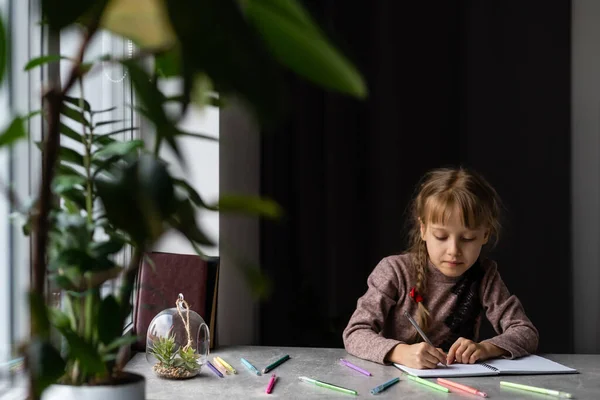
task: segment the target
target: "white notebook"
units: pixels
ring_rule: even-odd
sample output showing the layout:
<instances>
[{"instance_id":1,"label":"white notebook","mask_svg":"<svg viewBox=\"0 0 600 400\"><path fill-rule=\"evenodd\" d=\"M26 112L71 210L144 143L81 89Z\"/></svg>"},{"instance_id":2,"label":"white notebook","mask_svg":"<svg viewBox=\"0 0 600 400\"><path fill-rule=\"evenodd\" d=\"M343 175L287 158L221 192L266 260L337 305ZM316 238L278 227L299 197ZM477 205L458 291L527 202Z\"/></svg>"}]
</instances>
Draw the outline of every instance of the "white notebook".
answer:
<instances>
[{"instance_id":1,"label":"white notebook","mask_svg":"<svg viewBox=\"0 0 600 400\"><path fill-rule=\"evenodd\" d=\"M394 366L411 375L426 378L449 377L484 376L501 375L523 375L546 374L560 374L577 373L577 370L536 355L531 355L516 359L511 360L503 359L496 359L474 364L454 364L447 366L439 364L437 369L413 369L400 364L394 364Z\"/></svg>"}]
</instances>

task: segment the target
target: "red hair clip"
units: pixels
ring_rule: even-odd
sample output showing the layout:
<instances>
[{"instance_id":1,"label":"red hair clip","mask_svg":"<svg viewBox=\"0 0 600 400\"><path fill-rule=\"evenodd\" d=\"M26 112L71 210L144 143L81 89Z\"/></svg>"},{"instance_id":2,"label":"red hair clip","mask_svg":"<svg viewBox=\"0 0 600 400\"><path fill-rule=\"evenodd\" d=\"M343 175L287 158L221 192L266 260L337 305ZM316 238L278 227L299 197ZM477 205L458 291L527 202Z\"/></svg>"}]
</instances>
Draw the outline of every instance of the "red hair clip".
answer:
<instances>
[{"instance_id":1,"label":"red hair clip","mask_svg":"<svg viewBox=\"0 0 600 400\"><path fill-rule=\"evenodd\" d=\"M419 303L423 301L423 297L418 293L415 287L414 287L410 290L409 294L412 299L417 303Z\"/></svg>"}]
</instances>

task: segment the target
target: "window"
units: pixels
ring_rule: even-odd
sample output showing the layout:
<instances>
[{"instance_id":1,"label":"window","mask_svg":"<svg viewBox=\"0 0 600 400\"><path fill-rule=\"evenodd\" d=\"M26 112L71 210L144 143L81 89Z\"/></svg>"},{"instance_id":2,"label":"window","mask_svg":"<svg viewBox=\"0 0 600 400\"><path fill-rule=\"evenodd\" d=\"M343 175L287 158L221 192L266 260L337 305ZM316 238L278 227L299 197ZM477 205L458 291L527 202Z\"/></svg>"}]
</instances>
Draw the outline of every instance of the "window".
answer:
<instances>
[{"instance_id":1,"label":"window","mask_svg":"<svg viewBox=\"0 0 600 400\"><path fill-rule=\"evenodd\" d=\"M42 83L47 81L48 66L40 67L25 73L24 67L30 59L58 52L64 55L73 55L80 44L80 36L77 31L65 31L59 39L51 40L45 27L38 23L41 19L37 2L0 0L0 11L11 39L11 52L9 69L4 84L0 89L0 127L9 122L13 114L26 115L41 108ZM30 238L24 236L21 227L22 221L9 219L16 206L10 203L2 189L0 195L0 365L16 356L14 345L26 338L29 332L28 308L26 295L29 288L32 250ZM13 190L20 202L24 203L37 196L41 165L40 151L33 143L43 139L44 129L42 118L38 115L27 121L26 127L30 141L21 140L11 148L0 149L0 182ZM127 124L134 125L132 108L126 106L133 103L132 91L128 81L119 68L105 66L102 70L92 73L85 83L84 94L94 109L105 109L117 105L117 109L102 116L108 120L125 120ZM131 45L127 41L102 31L90 45L86 58L95 59L107 52L121 57L130 53ZM61 66L63 75L69 70L66 60ZM51 291L50 301L60 300ZM105 129L115 129L121 126L106 125ZM79 89L75 88L70 95L78 96ZM127 254L123 254L122 262L127 261Z\"/></svg>"}]
</instances>

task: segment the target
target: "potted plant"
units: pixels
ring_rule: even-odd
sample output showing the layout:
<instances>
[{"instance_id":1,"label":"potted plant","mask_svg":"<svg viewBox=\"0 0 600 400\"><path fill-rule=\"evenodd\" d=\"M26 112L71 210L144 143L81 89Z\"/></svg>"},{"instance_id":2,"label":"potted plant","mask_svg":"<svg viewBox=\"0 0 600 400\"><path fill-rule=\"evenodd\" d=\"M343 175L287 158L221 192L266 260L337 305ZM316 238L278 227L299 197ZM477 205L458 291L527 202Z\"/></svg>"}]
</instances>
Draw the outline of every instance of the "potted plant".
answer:
<instances>
[{"instance_id":1,"label":"potted plant","mask_svg":"<svg viewBox=\"0 0 600 400\"><path fill-rule=\"evenodd\" d=\"M234 196L221 198L217 204L207 204L187 182L172 178L166 163L159 158L161 146L166 145L179 155L177 137L186 134L176 125L190 103L203 104L211 97L206 94L213 88L223 97L232 94L242 97L263 123L274 121L280 109L281 67L286 67L319 85L358 97L365 97L366 90L360 75L328 42L320 30L296 0L177 0L41 0L45 22L53 33L77 24L85 35L65 83L47 82L43 113L48 126L46 139L40 145L44 153L39 194L31 210L26 210L34 244L30 301L31 335L23 350L29 377L31 398L91 399L110 396L112 400L145 398L143 378L122 372L127 360L125 348L136 338L121 335L125 320L131 311L131 297L140 262L145 253L167 229L177 229L195 246L212 244L195 220L197 209L250 212L270 216L277 215L277 207L271 202ZM70 98L70 89L94 70L94 63L83 62L87 47L100 27L133 40L140 50L133 59L120 60L107 56L100 61L120 63L126 67L140 104L137 110L155 127L156 137L151 149L142 140L116 141L113 132L100 132L96 119L102 111L93 110L84 98ZM164 368L193 367L191 354L185 349L172 358L168 341L154 350L163 356ZM158 80L171 76L182 77L184 87L180 96L168 98L159 90ZM25 136L22 117L17 117L0 136L0 147ZM63 305L60 309L47 306L44 293L48 276L63 292ZM6 57L6 35L0 25L0 80L3 74ZM133 254L128 265L116 265L114 256L128 245ZM116 293L102 295L100 288L103 283L117 278L118 284ZM33 60L26 67L31 68L61 58L57 55ZM66 136L82 144L83 151L68 147L60 142ZM178 116L166 111L167 103L180 103ZM61 116L77 122L81 128L76 130L61 122ZM154 60L157 67L150 71L141 65L147 60ZM60 343L52 343L53 331L60 332Z\"/></svg>"}]
</instances>

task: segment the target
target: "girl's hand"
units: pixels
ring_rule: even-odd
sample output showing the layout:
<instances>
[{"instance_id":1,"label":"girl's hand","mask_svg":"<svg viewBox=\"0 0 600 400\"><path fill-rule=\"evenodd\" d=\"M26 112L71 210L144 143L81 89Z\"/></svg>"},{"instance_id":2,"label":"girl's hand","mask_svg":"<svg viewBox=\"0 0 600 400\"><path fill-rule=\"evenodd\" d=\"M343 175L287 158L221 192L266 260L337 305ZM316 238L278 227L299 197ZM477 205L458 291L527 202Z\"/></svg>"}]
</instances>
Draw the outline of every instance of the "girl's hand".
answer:
<instances>
[{"instance_id":1,"label":"girl's hand","mask_svg":"<svg viewBox=\"0 0 600 400\"><path fill-rule=\"evenodd\" d=\"M506 354L508 353L506 351L490 343L486 342L477 343L465 338L460 337L451 347L447 356L447 363L451 364L455 362L466 364L472 364L479 360L484 360Z\"/></svg>"},{"instance_id":2,"label":"girl's hand","mask_svg":"<svg viewBox=\"0 0 600 400\"><path fill-rule=\"evenodd\" d=\"M440 363L445 364L446 360L446 354L440 349L423 342L411 345L399 344L393 348L386 359L391 362L399 363L411 368L422 369L431 369L436 368L437 364Z\"/></svg>"}]
</instances>

